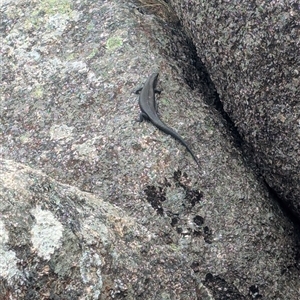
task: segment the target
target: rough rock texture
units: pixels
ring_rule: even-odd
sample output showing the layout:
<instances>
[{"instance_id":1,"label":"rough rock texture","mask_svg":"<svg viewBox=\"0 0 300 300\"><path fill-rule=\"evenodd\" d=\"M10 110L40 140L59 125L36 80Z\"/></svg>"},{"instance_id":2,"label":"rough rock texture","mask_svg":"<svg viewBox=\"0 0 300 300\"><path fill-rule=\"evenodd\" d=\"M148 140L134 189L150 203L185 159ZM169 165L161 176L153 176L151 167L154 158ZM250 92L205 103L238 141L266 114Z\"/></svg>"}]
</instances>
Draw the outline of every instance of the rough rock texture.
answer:
<instances>
[{"instance_id":1,"label":"rough rock texture","mask_svg":"<svg viewBox=\"0 0 300 300\"><path fill-rule=\"evenodd\" d=\"M194 53L190 53L184 34L163 19L168 12L167 8L116 1L66 1L23 1L2 3L3 61L3 80L1 97L1 115L0 222L1 245L0 266L0 299L249 299L296 299L300 295L298 237L293 224L285 217L262 184L245 164L217 113L204 103L213 93L194 67ZM135 123L139 113L137 97L131 92L155 70L160 70L159 86L163 91L158 97L160 114L165 122L175 129L188 141L201 164L199 170L190 156L180 144L148 123ZM160 11L159 18L149 13L149 6ZM191 89L197 86L204 93Z\"/></svg>"},{"instance_id":2,"label":"rough rock texture","mask_svg":"<svg viewBox=\"0 0 300 300\"><path fill-rule=\"evenodd\" d=\"M206 66L219 94L225 110L234 122L238 130L253 152L254 159L267 182L296 214L300 219L300 65L300 8L298 0L278 1L261 0L257 1L232 1L170 0L184 26L189 32L196 46L198 55Z\"/></svg>"},{"instance_id":3,"label":"rough rock texture","mask_svg":"<svg viewBox=\"0 0 300 300\"><path fill-rule=\"evenodd\" d=\"M0 224L0 275L2 279L0 285L0 299L113 299L117 298L138 299L164 299L164 294L169 295L169 299L196 299L196 287L190 272L187 259L174 246L165 244L145 227L138 225L134 219L127 216L119 209L108 203L76 188L58 183L40 172L12 161L1 161L0 184L1 201L0 206L1 215ZM163 288L157 290L158 281Z\"/></svg>"}]
</instances>

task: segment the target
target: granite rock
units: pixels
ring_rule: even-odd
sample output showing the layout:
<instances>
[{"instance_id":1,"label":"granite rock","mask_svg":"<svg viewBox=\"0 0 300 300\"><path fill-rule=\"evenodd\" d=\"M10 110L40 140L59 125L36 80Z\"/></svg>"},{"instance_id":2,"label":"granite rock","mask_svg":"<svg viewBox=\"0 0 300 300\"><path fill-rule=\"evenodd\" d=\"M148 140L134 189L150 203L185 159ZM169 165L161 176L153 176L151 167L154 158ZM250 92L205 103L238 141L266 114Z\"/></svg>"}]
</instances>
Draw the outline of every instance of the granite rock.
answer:
<instances>
[{"instance_id":1,"label":"granite rock","mask_svg":"<svg viewBox=\"0 0 300 300\"><path fill-rule=\"evenodd\" d=\"M247 145L246 155L250 155L259 168L268 185L272 188L291 210L300 218L300 99L299 95L300 77L300 11L299 2L294 0L284 1L271 1L261 0L253 2L245 1L203 1L199 0L183 1L170 0L184 27L191 37L197 49L198 56L206 66L211 79L215 85L224 109L234 123L240 134Z\"/></svg>"},{"instance_id":2,"label":"granite rock","mask_svg":"<svg viewBox=\"0 0 300 300\"><path fill-rule=\"evenodd\" d=\"M296 226L285 216L264 185L244 162L242 154L235 144L218 112L205 103L214 95L209 82L202 76L206 68L198 65L190 43L177 25L173 15L166 19L169 9L164 5L158 6L119 1L25 1L18 2L6 1L2 3L3 61L3 77L1 99L1 118L0 217L1 223L0 294L3 299L174 299L280 299L283 295L288 299L297 299L300 290L299 273L299 239ZM136 123L139 113L137 96L131 92L142 84L152 72L160 71L158 86L163 92L157 97L160 117L187 140L202 166L198 167L189 154L179 143L147 122Z\"/></svg>"}]
</instances>

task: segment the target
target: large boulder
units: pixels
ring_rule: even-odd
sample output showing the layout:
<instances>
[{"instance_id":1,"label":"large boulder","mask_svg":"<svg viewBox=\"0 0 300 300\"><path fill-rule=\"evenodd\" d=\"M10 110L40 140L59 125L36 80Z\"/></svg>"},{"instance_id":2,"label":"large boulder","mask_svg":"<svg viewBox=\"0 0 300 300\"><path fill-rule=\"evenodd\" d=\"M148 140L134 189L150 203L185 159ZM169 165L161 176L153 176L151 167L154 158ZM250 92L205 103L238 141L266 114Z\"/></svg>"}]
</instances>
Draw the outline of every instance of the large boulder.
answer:
<instances>
[{"instance_id":1,"label":"large boulder","mask_svg":"<svg viewBox=\"0 0 300 300\"><path fill-rule=\"evenodd\" d=\"M139 5L118 1L25 1L2 2L3 50L3 77L1 107L0 226L0 294L3 299L247 299L276 299L284 295L288 299L297 299L300 291L298 238L294 225L284 215L263 184L244 163L240 151L236 149L218 113L207 106L204 100L214 94L194 66L195 61L183 32L163 19L168 13L167 6ZM157 96L160 117L189 143L200 163L199 169L189 153L176 141L147 122L136 123L139 113L137 98L132 92L156 69L160 72L158 86L163 92ZM152 7L159 11L159 19L145 10Z\"/></svg>"},{"instance_id":2,"label":"large boulder","mask_svg":"<svg viewBox=\"0 0 300 300\"><path fill-rule=\"evenodd\" d=\"M0 160L0 193L1 197L0 208L1 217L0 222L0 299L117 299L123 298L132 299L139 297L146 299L162 299L167 294L172 299L181 298L196 299L196 286L190 272L187 259L174 247L161 243L160 239L121 210L99 198L71 186L60 184L39 171L8 160ZM158 289L159 284L164 288Z\"/></svg>"},{"instance_id":3,"label":"large boulder","mask_svg":"<svg viewBox=\"0 0 300 300\"><path fill-rule=\"evenodd\" d=\"M204 1L198 0L184 1L170 0L185 28L192 38L197 49L198 55L205 65L216 87L225 110L233 121L239 132L248 145L247 154L252 154L255 161L269 186L285 201L286 206L290 207L299 218L300 214L300 64L300 15L299 2L294 0L284 1L268 1L260 0L253 3L246 1Z\"/></svg>"}]
</instances>

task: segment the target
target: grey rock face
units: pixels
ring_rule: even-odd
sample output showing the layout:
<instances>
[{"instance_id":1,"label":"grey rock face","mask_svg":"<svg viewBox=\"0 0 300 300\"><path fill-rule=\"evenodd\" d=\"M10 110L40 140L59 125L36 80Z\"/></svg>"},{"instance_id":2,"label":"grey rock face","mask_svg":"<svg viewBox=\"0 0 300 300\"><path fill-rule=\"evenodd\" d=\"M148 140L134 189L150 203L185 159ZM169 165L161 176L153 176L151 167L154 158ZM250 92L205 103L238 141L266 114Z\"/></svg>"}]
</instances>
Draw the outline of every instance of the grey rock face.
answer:
<instances>
[{"instance_id":1,"label":"grey rock face","mask_svg":"<svg viewBox=\"0 0 300 300\"><path fill-rule=\"evenodd\" d=\"M191 82L202 83L193 62L185 36L181 31L146 11L144 6L117 1L98 1L14 1L2 3L3 16L3 80L1 97L0 234L0 295L10 299L160 299L274 299L297 299L300 290L298 236L292 223L284 216L263 185L243 162L241 154L234 146L217 114L204 103L205 94L197 92ZM159 114L165 122L183 136L191 146L201 165L199 170L190 156L180 144L148 123L135 123L139 113L137 96L132 93L155 69L160 73L158 86L163 91L158 97Z\"/></svg>"},{"instance_id":2,"label":"grey rock face","mask_svg":"<svg viewBox=\"0 0 300 300\"><path fill-rule=\"evenodd\" d=\"M1 279L0 290L0 299L110 299L121 298L136 299L137 295L145 295L144 299L163 299L163 294L169 294L172 299L181 299L181 297L195 298L195 285L188 269L186 259L169 245L159 246L159 241L155 242L156 247L150 247L156 237L144 227L137 224L135 220L125 215L121 210L102 200L71 186L61 184L38 171L12 161L0 160L0 193L1 197L0 208L1 217L0 222L0 275ZM157 291L158 281L165 289ZM170 267L174 273L170 274Z\"/></svg>"},{"instance_id":3,"label":"grey rock face","mask_svg":"<svg viewBox=\"0 0 300 300\"><path fill-rule=\"evenodd\" d=\"M188 1L178 1L172 0L171 2L183 23L185 28L189 31L196 46L199 56L206 66L219 94L225 110L234 122L238 130L253 152L254 160L258 165L267 182L300 218L300 69L300 14L299 1L257 1L253 3L246 1Z\"/></svg>"}]
</instances>

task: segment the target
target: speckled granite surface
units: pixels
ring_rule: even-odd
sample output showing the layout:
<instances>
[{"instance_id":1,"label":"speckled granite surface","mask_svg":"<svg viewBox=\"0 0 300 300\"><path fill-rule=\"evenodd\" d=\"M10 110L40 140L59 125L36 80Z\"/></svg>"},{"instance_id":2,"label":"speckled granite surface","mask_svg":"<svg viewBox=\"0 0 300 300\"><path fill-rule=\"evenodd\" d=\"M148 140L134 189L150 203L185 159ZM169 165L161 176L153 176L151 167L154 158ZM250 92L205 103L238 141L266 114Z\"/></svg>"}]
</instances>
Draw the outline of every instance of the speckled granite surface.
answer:
<instances>
[{"instance_id":1,"label":"speckled granite surface","mask_svg":"<svg viewBox=\"0 0 300 300\"><path fill-rule=\"evenodd\" d=\"M3 44L1 99L0 238L0 295L10 299L222 299L281 299L282 295L295 300L300 291L298 240L296 228L282 213L264 186L244 163L241 153L234 146L218 114L204 103L209 92L194 66L194 60L184 33L160 17L150 14L145 6L119 1L18 1L5 1L1 3ZM180 133L190 144L202 166L198 169L190 156L180 144L148 123L135 123L139 113L137 98L131 91L144 82L152 70L160 71L159 83L162 93L158 97L160 115L165 122Z\"/></svg>"},{"instance_id":2,"label":"speckled granite surface","mask_svg":"<svg viewBox=\"0 0 300 300\"><path fill-rule=\"evenodd\" d=\"M225 110L234 122L239 132L250 148L247 154L252 155L266 181L285 202L286 206L292 209L299 219L300 215L300 68L300 10L299 1L293 0L285 1L281 0L271 1L261 0L253 2L245 1L212 1L186 0L182 1L170 0L185 28L190 34L197 49L198 55L206 66L219 94Z\"/></svg>"}]
</instances>

